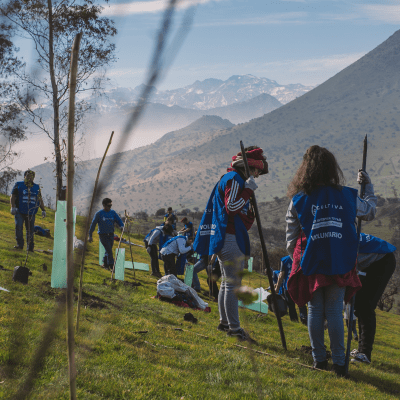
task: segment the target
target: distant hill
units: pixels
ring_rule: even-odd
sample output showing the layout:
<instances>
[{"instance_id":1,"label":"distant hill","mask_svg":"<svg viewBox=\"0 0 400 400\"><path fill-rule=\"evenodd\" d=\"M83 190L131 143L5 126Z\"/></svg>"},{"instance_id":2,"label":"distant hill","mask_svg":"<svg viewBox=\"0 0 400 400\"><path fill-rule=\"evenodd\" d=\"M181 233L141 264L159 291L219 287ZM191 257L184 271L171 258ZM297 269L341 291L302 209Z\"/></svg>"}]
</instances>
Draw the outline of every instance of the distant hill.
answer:
<instances>
[{"instance_id":1,"label":"distant hill","mask_svg":"<svg viewBox=\"0 0 400 400\"><path fill-rule=\"evenodd\" d=\"M160 207L184 205L188 207L198 206L203 208L213 186L229 165L232 156L239 151L239 141L243 140L245 145L257 144L265 149L271 173L259 179L257 194L261 202L284 196L288 184L301 160L305 150L312 144L326 146L335 153L344 172L348 185L356 187L356 172L361 164L362 140L367 132L369 142L367 168L372 178L376 191L386 197L393 197L393 189L400 189L400 37L400 30L393 35L362 58L319 86L297 99L263 116L246 123L202 134L198 140L175 140L170 151L167 146L159 143L121 154L118 164L113 164L113 175L106 190L114 196L116 208L153 211ZM86 203L84 189L78 189L77 203L81 209ZM84 180L93 181L95 175L85 168ZM116 157L110 157L108 163L115 163ZM171 150L177 145L177 153ZM98 165L99 160L90 162Z\"/></svg>"}]
</instances>

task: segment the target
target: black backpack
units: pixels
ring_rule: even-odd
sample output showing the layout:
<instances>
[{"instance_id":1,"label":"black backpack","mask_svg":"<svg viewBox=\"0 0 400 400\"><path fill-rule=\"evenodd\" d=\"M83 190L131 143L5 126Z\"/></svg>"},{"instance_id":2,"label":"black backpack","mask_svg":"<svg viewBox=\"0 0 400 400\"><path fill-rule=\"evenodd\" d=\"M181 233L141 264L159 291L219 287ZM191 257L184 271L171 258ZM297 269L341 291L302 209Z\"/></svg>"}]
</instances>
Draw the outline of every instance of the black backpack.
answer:
<instances>
[{"instance_id":1,"label":"black backpack","mask_svg":"<svg viewBox=\"0 0 400 400\"><path fill-rule=\"evenodd\" d=\"M28 279L31 274L32 276L32 273L28 268L20 266L16 266L14 269L13 276L13 281L20 282L26 284L28 283Z\"/></svg>"}]
</instances>

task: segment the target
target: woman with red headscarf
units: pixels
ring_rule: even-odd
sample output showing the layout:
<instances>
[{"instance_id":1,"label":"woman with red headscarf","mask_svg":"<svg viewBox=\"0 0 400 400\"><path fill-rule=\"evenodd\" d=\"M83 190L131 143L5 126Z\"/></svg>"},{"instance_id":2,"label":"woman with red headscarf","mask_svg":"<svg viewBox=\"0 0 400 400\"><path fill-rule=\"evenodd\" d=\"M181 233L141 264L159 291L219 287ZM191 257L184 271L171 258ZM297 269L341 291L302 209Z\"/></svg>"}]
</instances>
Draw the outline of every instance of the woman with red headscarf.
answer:
<instances>
[{"instance_id":1,"label":"woman with red headscarf","mask_svg":"<svg viewBox=\"0 0 400 400\"><path fill-rule=\"evenodd\" d=\"M250 207L250 198L257 187L254 178L268 172L268 164L261 148L257 146L252 146L245 149L250 170L250 177L246 177L243 159L241 153L233 156L231 165L227 172L215 186L212 192L195 239L194 248L197 253L210 256L216 254L220 262L220 267L222 275L222 281L218 298L218 304L220 316L220 322L218 329L241 340L246 340L250 337L240 326L238 307L238 300L235 293L235 289L239 288L241 284L240 272L243 270L246 258L250 256L250 243L247 231L251 228L254 221L254 215Z\"/></svg>"}]
</instances>

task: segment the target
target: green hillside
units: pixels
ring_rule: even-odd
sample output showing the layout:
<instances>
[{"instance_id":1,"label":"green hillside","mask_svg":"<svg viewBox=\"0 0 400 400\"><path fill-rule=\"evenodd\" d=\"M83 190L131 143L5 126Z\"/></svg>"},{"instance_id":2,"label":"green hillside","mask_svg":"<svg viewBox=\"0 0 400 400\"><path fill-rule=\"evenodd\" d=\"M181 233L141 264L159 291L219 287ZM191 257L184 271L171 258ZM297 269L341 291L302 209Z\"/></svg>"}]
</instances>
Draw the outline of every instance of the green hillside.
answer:
<instances>
[{"instance_id":1,"label":"green hillside","mask_svg":"<svg viewBox=\"0 0 400 400\"><path fill-rule=\"evenodd\" d=\"M154 299L157 281L146 272L136 272L136 287L132 271L126 271L126 282L110 282L110 273L98 266L98 237L94 234L94 243L89 244L84 277L84 305L81 316L81 329L76 338L76 351L78 399L98 399L272 399L395 399L400 397L400 339L398 335L400 327L400 317L392 314L377 312L378 329L372 365L350 365L350 379L339 379L329 372L314 371L306 367L312 364L311 356L301 351L301 346L309 346L307 328L284 317L283 324L289 351L282 351L276 319L272 313L264 316L248 310L241 310L241 323L260 344L252 346L258 353L241 348L216 329L218 322L217 303L211 302L211 313L190 310ZM43 330L51 319L54 308L63 298L61 291L50 288L51 255L36 251L30 255L27 264L33 273L27 285L12 282L12 269L24 261L25 253L14 249L14 224L7 197L0 195L0 265L0 285L11 292L0 291L0 398L10 399L27 376L34 353L43 338ZM47 356L33 388L31 399L69 399L66 350L65 316L54 336ZM255 273L243 280L252 287L268 286L266 278ZM45 250L52 249L52 239L36 238L36 249ZM37 223L53 231L54 212L49 211L46 220L37 219ZM134 247L134 261L148 262L148 255L142 248ZM196 324L184 321L183 316L189 310L200 321ZM76 233L81 235L84 219L78 216ZM206 289L206 274L200 274L202 288ZM48 266L47 272L42 269L43 262Z\"/></svg>"}]
</instances>

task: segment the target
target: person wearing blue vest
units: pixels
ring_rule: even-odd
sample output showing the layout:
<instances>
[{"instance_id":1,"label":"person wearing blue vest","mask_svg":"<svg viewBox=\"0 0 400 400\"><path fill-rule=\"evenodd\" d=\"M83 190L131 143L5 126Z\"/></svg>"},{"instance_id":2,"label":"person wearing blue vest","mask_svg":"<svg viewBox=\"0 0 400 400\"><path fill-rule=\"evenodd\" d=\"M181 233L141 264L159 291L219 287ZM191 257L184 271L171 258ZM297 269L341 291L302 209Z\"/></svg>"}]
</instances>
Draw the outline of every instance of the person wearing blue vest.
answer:
<instances>
[{"instance_id":1,"label":"person wearing blue vest","mask_svg":"<svg viewBox=\"0 0 400 400\"><path fill-rule=\"evenodd\" d=\"M111 210L112 204L112 200L108 198L104 198L102 201L103 209L99 211L95 214L89 229L89 242L93 241L92 235L94 231L97 224L98 224L98 230L99 238L105 250L105 254L103 260L103 268L113 268L114 262L113 254L112 250L114 242L114 224L117 223L122 230L124 224L118 214L113 210Z\"/></svg>"},{"instance_id":2,"label":"person wearing blue vest","mask_svg":"<svg viewBox=\"0 0 400 400\"><path fill-rule=\"evenodd\" d=\"M356 362L370 364L373 346L376 330L376 319L375 310L379 300L384 292L387 285L396 268L396 260L394 254L396 247L381 239L368 234L361 233L360 244L357 262L357 268L360 272L359 276L362 284L361 290L356 294L355 303L355 314L358 318L359 334L358 349L351 351L352 362Z\"/></svg>"},{"instance_id":3,"label":"person wearing blue vest","mask_svg":"<svg viewBox=\"0 0 400 400\"><path fill-rule=\"evenodd\" d=\"M189 239L189 238L193 238L194 234L194 227L192 221L191 223L187 217L185 217L180 221L184 224L184 228L179 231L178 233L180 233L184 235Z\"/></svg>"},{"instance_id":4,"label":"person wearing blue vest","mask_svg":"<svg viewBox=\"0 0 400 400\"><path fill-rule=\"evenodd\" d=\"M288 196L292 198L286 216L287 227L286 232L287 249L293 260L292 272L287 284L288 290L292 298L300 307L308 303L308 327L315 368L327 369L326 351L324 344L324 317L328 322L328 328L333 365L332 370L339 376L345 376L344 328L342 310L344 299L347 303L361 287L356 268L358 242L356 230L356 219L371 220L375 217L377 200L369 176L365 172L359 171L357 179L358 183L366 182L364 200L357 197L357 190L342 185L344 177L334 155L325 148L315 145L307 149L301 164L289 186Z\"/></svg>"},{"instance_id":5,"label":"person wearing blue vest","mask_svg":"<svg viewBox=\"0 0 400 400\"><path fill-rule=\"evenodd\" d=\"M185 254L194 249L190 241L184 236L177 236L172 238L165 243L164 244L161 249L160 252L164 265L165 275L169 275L171 274L177 276L177 270L175 257L181 254Z\"/></svg>"},{"instance_id":6,"label":"person wearing blue vest","mask_svg":"<svg viewBox=\"0 0 400 400\"><path fill-rule=\"evenodd\" d=\"M162 276L159 269L159 257L158 253L157 244L161 247L165 241L164 238L172 235L173 230L171 225L167 222L162 226L158 226L149 233L144 239L145 246L148 253L150 255L151 261L152 276L159 278L163 277Z\"/></svg>"},{"instance_id":7,"label":"person wearing blue vest","mask_svg":"<svg viewBox=\"0 0 400 400\"><path fill-rule=\"evenodd\" d=\"M20 249L24 248L23 226L25 223L27 246L29 251L34 252L34 235L35 217L39 207L42 209L42 217L45 218L46 214L45 208L43 202L39 185L34 183L35 171L27 170L24 174L24 181L16 182L13 188L10 200L11 208L11 214L14 215L15 221L15 228L17 245L13 248Z\"/></svg>"},{"instance_id":8,"label":"person wearing blue vest","mask_svg":"<svg viewBox=\"0 0 400 400\"><path fill-rule=\"evenodd\" d=\"M172 207L168 207L167 213L164 216L164 222L166 222L169 217L172 217L172 221L171 225L172 225L174 231L176 231L176 224L177 218L175 213L173 213Z\"/></svg>"},{"instance_id":9,"label":"person wearing blue vest","mask_svg":"<svg viewBox=\"0 0 400 400\"><path fill-rule=\"evenodd\" d=\"M220 322L217 329L241 340L251 340L248 334L240 326L238 307L238 299L234 291L241 286L241 278L240 273L244 268L246 258L250 256L250 243L247 231L251 228L254 221L254 214L250 207L250 198L258 187L254 179L268 172L268 165L262 149L256 146L252 146L245 149L250 169L250 177L245 177L244 163L241 152L232 157L233 162L227 172L214 187L204 212L194 243L194 248L197 253L203 256L216 254L220 262L222 278L218 299L218 305L220 317Z\"/></svg>"}]
</instances>

